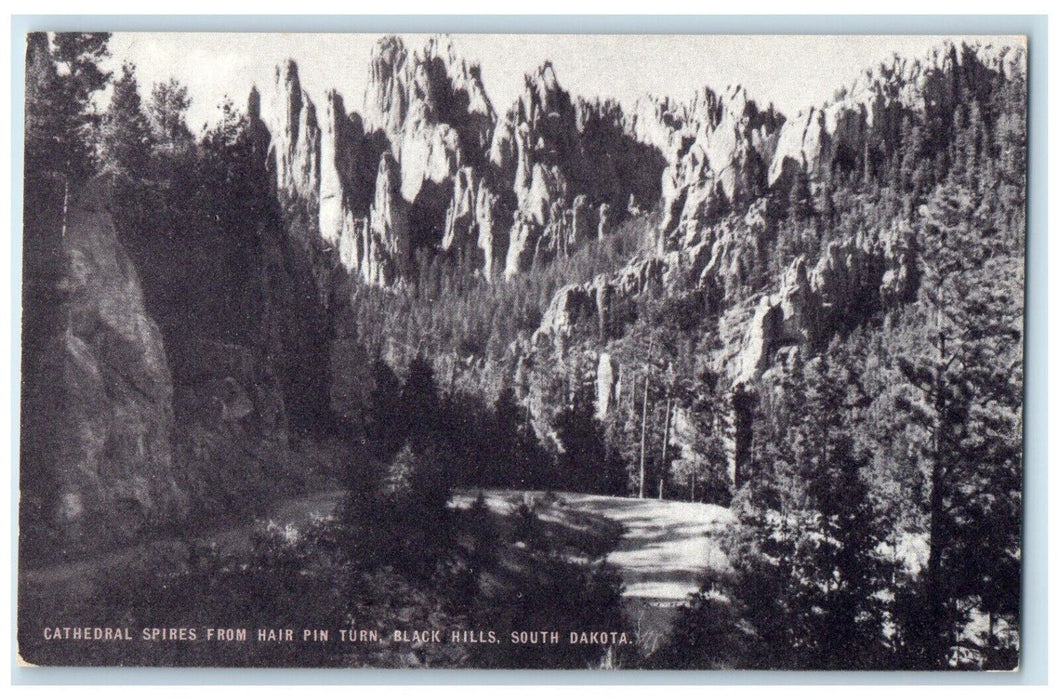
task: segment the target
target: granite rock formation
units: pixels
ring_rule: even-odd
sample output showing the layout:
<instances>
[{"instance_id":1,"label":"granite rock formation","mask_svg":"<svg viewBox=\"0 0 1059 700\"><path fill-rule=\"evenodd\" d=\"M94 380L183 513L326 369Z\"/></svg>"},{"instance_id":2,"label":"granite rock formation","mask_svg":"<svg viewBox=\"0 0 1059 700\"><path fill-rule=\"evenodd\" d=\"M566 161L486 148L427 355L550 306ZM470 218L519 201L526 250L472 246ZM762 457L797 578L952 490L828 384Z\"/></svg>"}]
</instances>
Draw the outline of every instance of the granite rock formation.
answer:
<instances>
[{"instance_id":1,"label":"granite rock formation","mask_svg":"<svg viewBox=\"0 0 1059 700\"><path fill-rule=\"evenodd\" d=\"M638 141L617 103L575 100L561 86L550 62L526 76L523 93L499 120L486 93L479 67L461 58L448 38L432 37L418 50L409 50L400 38L386 37L373 50L361 113L348 112L341 94L329 90L320 119L312 100L301 87L296 65L289 60L277 68L269 125L277 191L287 210L309 212L299 234L306 246L317 250L313 265L320 270L338 264L349 274L369 284L390 286L406 278L417 255L444 255L490 280L502 274L511 277L564 254L611 230L626 215L630 202L649 205L658 195L664 158L654 145ZM382 174L400 184L396 192L379 184ZM386 153L393 159L381 166Z\"/></svg>"},{"instance_id":2,"label":"granite rock formation","mask_svg":"<svg viewBox=\"0 0 1059 700\"><path fill-rule=\"evenodd\" d=\"M65 555L68 543L95 549L131 541L159 521L180 519L189 509L187 481L179 474L173 452L173 381L159 327L147 312L139 276L119 240L107 206L106 187L98 180L86 187L69 208L59 250L57 288L61 302L45 336L38 366L27 366L24 371L38 397L27 405L46 426L38 444L27 446L22 498L23 517L35 517L55 534ZM43 235L58 234L58 219L45 223Z\"/></svg>"}]
</instances>

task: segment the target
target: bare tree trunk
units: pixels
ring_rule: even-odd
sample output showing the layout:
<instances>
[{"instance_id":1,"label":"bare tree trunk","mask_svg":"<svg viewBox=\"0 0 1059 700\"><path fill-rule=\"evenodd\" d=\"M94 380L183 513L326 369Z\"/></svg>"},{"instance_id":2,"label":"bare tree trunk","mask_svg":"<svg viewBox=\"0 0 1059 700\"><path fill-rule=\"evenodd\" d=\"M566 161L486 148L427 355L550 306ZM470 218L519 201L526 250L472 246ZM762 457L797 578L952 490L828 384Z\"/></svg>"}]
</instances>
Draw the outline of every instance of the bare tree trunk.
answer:
<instances>
[{"instance_id":1,"label":"bare tree trunk","mask_svg":"<svg viewBox=\"0 0 1059 700\"><path fill-rule=\"evenodd\" d=\"M646 437L647 415L647 409L649 386L649 373L645 373L644 392L642 406L641 437L640 463L639 474L639 491L638 496L641 500L645 497L646 463Z\"/></svg>"},{"instance_id":2,"label":"bare tree trunk","mask_svg":"<svg viewBox=\"0 0 1059 700\"><path fill-rule=\"evenodd\" d=\"M650 364L653 347L653 336L649 341L646 357L644 385L644 393L642 405L641 430L640 470L639 477L639 488L638 497L642 500L645 496L646 468L646 441L647 409L650 379Z\"/></svg>"},{"instance_id":3,"label":"bare tree trunk","mask_svg":"<svg viewBox=\"0 0 1059 700\"><path fill-rule=\"evenodd\" d=\"M67 229L68 208L69 198L69 176L63 176L64 188L62 223L61 238L64 242Z\"/></svg>"},{"instance_id":4,"label":"bare tree trunk","mask_svg":"<svg viewBox=\"0 0 1059 700\"><path fill-rule=\"evenodd\" d=\"M65 237L67 232L68 220L68 214L70 194L70 176L64 173L63 178L64 189L61 236L57 259L61 262L63 272L60 274L65 274L66 268ZM66 328L68 331L73 328L72 321L72 314L73 310L71 304L62 304L65 309L66 321Z\"/></svg>"},{"instance_id":5,"label":"bare tree trunk","mask_svg":"<svg viewBox=\"0 0 1059 700\"><path fill-rule=\"evenodd\" d=\"M662 501L663 495L663 483L668 473L668 440L670 431L671 417L672 399L667 396L664 429L664 435L661 454L661 474L659 478L659 492L658 499Z\"/></svg>"},{"instance_id":6,"label":"bare tree trunk","mask_svg":"<svg viewBox=\"0 0 1059 700\"><path fill-rule=\"evenodd\" d=\"M930 621L928 651L931 663L945 665L951 643L952 632L946 609L946 590L942 569L943 552L948 543L948 529L945 521L945 469L942 460L944 415L946 408L943 371L946 360L946 338L941 326L941 309L937 308L935 322L939 330L938 363L933 380L933 402L936 415L931 438L932 462L930 473L931 492L929 502L930 523L928 556L925 574L927 615Z\"/></svg>"},{"instance_id":7,"label":"bare tree trunk","mask_svg":"<svg viewBox=\"0 0 1059 700\"><path fill-rule=\"evenodd\" d=\"M987 663L991 662L992 660L993 653L996 647L994 635L995 635L995 613L991 610L988 614L988 629L986 645L987 651Z\"/></svg>"},{"instance_id":8,"label":"bare tree trunk","mask_svg":"<svg viewBox=\"0 0 1059 700\"><path fill-rule=\"evenodd\" d=\"M946 604L942 569L942 556L947 536L943 522L944 504L942 468L939 456L936 452L931 470L930 522L929 533L930 540L925 574L927 613L931 622L928 633L932 635L929 651L932 657L931 662L941 664L946 657L949 645L948 638L951 633L945 609Z\"/></svg>"}]
</instances>

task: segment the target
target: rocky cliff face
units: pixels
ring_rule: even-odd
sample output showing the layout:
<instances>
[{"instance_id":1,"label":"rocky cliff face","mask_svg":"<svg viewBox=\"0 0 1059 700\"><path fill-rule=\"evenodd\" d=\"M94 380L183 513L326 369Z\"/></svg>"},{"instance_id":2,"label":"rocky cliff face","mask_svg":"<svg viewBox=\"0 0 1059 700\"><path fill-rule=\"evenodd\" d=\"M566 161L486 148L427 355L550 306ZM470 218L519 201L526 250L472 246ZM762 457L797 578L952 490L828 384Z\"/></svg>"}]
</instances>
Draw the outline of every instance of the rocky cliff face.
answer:
<instances>
[{"instance_id":1,"label":"rocky cliff face","mask_svg":"<svg viewBox=\"0 0 1059 700\"><path fill-rule=\"evenodd\" d=\"M395 158L387 151L380 161L374 200L370 214L370 224L360 255L360 268L364 280L371 284L386 286L393 284L401 277L407 274L410 261L411 237L409 213L407 205L401 194L401 185L398 172L399 166Z\"/></svg>"},{"instance_id":2,"label":"rocky cliff face","mask_svg":"<svg viewBox=\"0 0 1059 700\"><path fill-rule=\"evenodd\" d=\"M102 177L74 190L69 210L63 220L63 190L44 176L27 189L26 225L28 297L23 409L26 429L22 478L26 531L42 536L25 549L33 557L77 556L75 549L104 549L146 537L196 514L250 510L271 489L290 488L293 470L288 447L289 427L323 424L327 395L326 326L313 260L315 240L276 225L277 197L303 221L317 186L318 140L312 106L299 98L296 69L278 71L278 82L292 93L284 102L277 139L262 121L260 95L252 91L247 108L246 139L233 157L246 159L233 165L258 169L247 175L246 201L228 202L242 213L228 229L215 232L213 219L173 222L177 236L139 229L133 218L110 216L117 200L110 182Z\"/></svg>"},{"instance_id":3,"label":"rocky cliff face","mask_svg":"<svg viewBox=\"0 0 1059 700\"><path fill-rule=\"evenodd\" d=\"M325 95L325 108L320 141L319 224L321 238L330 246L337 246L343 241L354 237L356 229L368 213L375 180L375 164L378 159L377 147L365 132L362 119L355 113L347 113L343 98L337 91L331 90ZM345 267L352 268L352 261Z\"/></svg>"},{"instance_id":4,"label":"rocky cliff face","mask_svg":"<svg viewBox=\"0 0 1059 700\"><path fill-rule=\"evenodd\" d=\"M636 257L612 275L599 275L585 283L572 283L564 286L555 293L544 313L539 327L532 336L532 345L538 348L549 344L561 351L568 339L579 333L584 337L592 337L604 342L622 336L624 322L631 318L628 309L637 298L649 292L660 294L664 291L666 278L675 264L673 255L665 259L656 257Z\"/></svg>"},{"instance_id":5,"label":"rocky cliff face","mask_svg":"<svg viewBox=\"0 0 1059 700\"><path fill-rule=\"evenodd\" d=\"M388 287L410 283L421 260L435 258L490 279L516 276L604 236L630 212L662 204L652 254L633 259L615 273L568 282L554 296L525 352L584 343L601 349L622 334L635 300L649 289L665 294L689 284L716 300L719 322L725 348L713 359L732 387L745 387L758 380L785 346L818 351L836 330L846 329L866 315L914 296L918 273L901 231L872 231L847 240L824 240L820 252L798 258L777 273L767 259L795 184L815 196L832 176L869 177L889 154L910 112L925 113L929 124L947 124L962 92L994 75L1023 69L1024 55L947 46L921 60L897 60L874 69L830 102L788 118L758 104L738 85L719 93L704 87L687 102L645 97L626 113L615 102L578 100L565 91L549 62L526 75L520 96L499 117L488 98L478 67L461 59L450 41L435 38L413 51L397 38L386 38L374 47L361 112L350 112L338 92L325 94L320 113L298 82L297 67L288 61L277 69L268 132L275 189L287 212L305 212L295 232L325 308L343 273L366 284ZM615 390L615 363L597 363L597 409L605 416Z\"/></svg>"},{"instance_id":6,"label":"rocky cliff face","mask_svg":"<svg viewBox=\"0 0 1059 700\"><path fill-rule=\"evenodd\" d=\"M176 467L172 446L174 429L173 382L161 334L154 320L147 313L138 275L118 239L102 183L94 182L69 206L65 234L59 239L58 219L46 223L41 235L53 235L59 247L57 287L62 302L44 334L43 352L24 368L28 391L42 394L25 405L42 427L41 444L25 445L26 458L22 484L22 516L35 518L56 536L62 554L76 554L65 547L99 548L130 541L154 523L180 518L189 508L188 483ZM27 218L27 236L33 226Z\"/></svg>"},{"instance_id":7,"label":"rocky cliff face","mask_svg":"<svg viewBox=\"0 0 1059 700\"><path fill-rule=\"evenodd\" d=\"M690 112L693 107L672 97L648 95L637 100L625 118L625 129L637 141L652 146L662 153L668 162L676 161L676 154L685 148L684 139L693 136L694 129L692 116Z\"/></svg>"},{"instance_id":8,"label":"rocky cliff face","mask_svg":"<svg viewBox=\"0 0 1059 700\"><path fill-rule=\"evenodd\" d=\"M284 200L303 204L307 211L314 211L318 206L320 195L320 146L321 136L315 105L301 87L296 62L288 60L276 68L269 127L272 138L271 149L274 155L277 188Z\"/></svg>"},{"instance_id":9,"label":"rocky cliff face","mask_svg":"<svg viewBox=\"0 0 1059 700\"><path fill-rule=\"evenodd\" d=\"M535 265L569 253L586 241L606 233L631 208L647 202L649 206L657 196L662 157L655 146L640 141L627 128L621 108L613 102L575 100L560 86L552 65L547 62L534 73L526 75L523 93L496 126L489 157L505 186L513 191L516 203L504 273L511 278Z\"/></svg>"},{"instance_id":10,"label":"rocky cliff face","mask_svg":"<svg viewBox=\"0 0 1059 700\"><path fill-rule=\"evenodd\" d=\"M482 156L491 136L495 114L485 91L478 64L468 64L457 52L451 40L446 37L430 37L419 51L410 52L401 39L387 36L378 42L373 51L364 101L364 119L370 129L380 130L386 134L398 160L403 162L402 147L433 138L428 134L434 126L444 125L457 134L459 146L472 161Z\"/></svg>"},{"instance_id":11,"label":"rocky cliff face","mask_svg":"<svg viewBox=\"0 0 1059 700\"><path fill-rule=\"evenodd\" d=\"M495 131L490 157L502 180L514 193L517 206L504 275L513 276L527 269L537 260L554 253L560 242L554 227L561 221L563 205L569 202L572 179L562 164L570 163L572 171L582 166L577 157L576 112L569 94L560 88L551 63L546 63L534 73L526 76L523 93L507 112ZM549 236L543 241L545 230L550 224Z\"/></svg>"},{"instance_id":12,"label":"rocky cliff face","mask_svg":"<svg viewBox=\"0 0 1059 700\"><path fill-rule=\"evenodd\" d=\"M696 95L679 130L674 132L670 139L677 141L670 164L663 176L663 220L660 233L663 247L675 238L674 233L685 234L717 221L729 211L742 209L765 193L767 187L766 176L783 119L771 109L761 110L741 86L732 86L721 96L706 88Z\"/></svg>"},{"instance_id":13,"label":"rocky cliff face","mask_svg":"<svg viewBox=\"0 0 1059 700\"><path fill-rule=\"evenodd\" d=\"M741 350L731 371L735 383L750 383L764 372L778 349L785 346L801 347L811 351L821 351L835 333L852 327L882 308L883 279L889 265L899 265L898 261L888 260L884 252L864 239L845 243L832 242L811 269L803 257L797 259L782 273L777 294L762 296L749 323Z\"/></svg>"},{"instance_id":14,"label":"rocky cliff face","mask_svg":"<svg viewBox=\"0 0 1059 700\"><path fill-rule=\"evenodd\" d=\"M421 50L410 52L401 40L391 37L380 41L373 53L364 100L365 122L379 131L394 159L387 171L400 178L399 199L390 200L396 209L407 208L409 244L394 242L389 248L402 259L392 259L391 266L403 271L389 281L368 280L377 284L392 284L404 275L416 250L441 251L466 257L467 263L491 273L494 200L484 182L481 168L496 116L483 86L478 66L462 60L449 40L436 37L429 39Z\"/></svg>"},{"instance_id":15,"label":"rocky cliff face","mask_svg":"<svg viewBox=\"0 0 1059 700\"><path fill-rule=\"evenodd\" d=\"M391 285L406 277L417 249L476 253L473 260L490 275L503 227L495 223L499 200L484 183L480 172L495 117L482 85L478 67L461 60L449 42L431 38L420 52L409 52L400 39L389 37L379 42L372 55L362 114L346 111L344 98L334 90L327 93L321 127L315 128L315 106L298 84L296 67L290 61L277 69L271 128L278 191L316 215L308 219L310 232L316 228L317 240L310 242L325 252L323 267L336 263L367 284Z\"/></svg>"},{"instance_id":16,"label":"rocky cliff face","mask_svg":"<svg viewBox=\"0 0 1059 700\"><path fill-rule=\"evenodd\" d=\"M895 56L889 61L867 70L851 85L839 91L832 102L803 110L791 118L783 127L768 169L768 181L771 186L802 171L814 178L824 177L836 170L851 171L878 163L900 139L903 117L912 110L924 114L928 123L951 124L955 107L963 98L962 92L985 89L993 80L990 76L1010 76L1015 72L1025 73L1025 52L986 46L956 45L948 41L923 57L914 58Z\"/></svg>"},{"instance_id":17,"label":"rocky cliff face","mask_svg":"<svg viewBox=\"0 0 1059 700\"><path fill-rule=\"evenodd\" d=\"M914 297L918 274L904 231L873 231L821 243L821 249L776 270L773 259L780 223L800 187L808 198L819 196L832 178L871 180L894 151L911 113L925 116L928 149L947 141L955 107L972 88L1025 69L1023 53L946 45L920 59L896 59L871 69L831 101L787 117L757 103L740 85L719 92L704 87L686 101L646 97L625 111L614 102L578 100L565 91L549 62L526 75L520 96L498 115L489 101L477 67L461 59L450 41L435 38L413 51L397 38L386 38L374 49L361 114L348 113L340 96L328 93L318 130L311 102L297 84L296 68L280 67L276 81L279 136L273 136L277 188L317 207L319 247L334 254L332 265L373 286L401 285L413 275L417 259L436 257L489 278L518 276L603 236L632 212L661 205L661 222L654 234L652 254L632 260L621 270L589 280L571 280L554 295L528 348L564 349L580 343L603 346L621 336L637 299L647 288L667 293L687 285L708 293L723 339L713 365L732 387L748 387L764 374L784 347L819 351L836 331L848 329L864 316ZM596 387L603 414L611 391Z\"/></svg>"},{"instance_id":18,"label":"rocky cliff face","mask_svg":"<svg viewBox=\"0 0 1059 700\"><path fill-rule=\"evenodd\" d=\"M277 68L269 127L278 193L287 206L309 211L308 229L316 238L307 242L364 283L389 286L407 277L417 254L440 255L491 280L500 273L512 276L574 249L618 224L629 206L649 206L657 197L663 158L653 145L637 141L617 103L576 101L561 87L550 63L526 76L524 92L499 120L486 93L478 66L461 59L449 39L430 38L421 49L410 51L399 38L387 37L374 47L361 113L347 113L343 97L333 90L326 95L321 117L298 81L297 67L289 61Z\"/></svg>"},{"instance_id":19,"label":"rocky cliff face","mask_svg":"<svg viewBox=\"0 0 1059 700\"><path fill-rule=\"evenodd\" d=\"M895 59L869 70L831 102L787 117L758 106L741 87L733 87L720 94L704 88L685 104L666 98L644 98L625 116L624 131L664 155L668 163L661 178L662 219L652 258L635 260L615 275L565 286L552 298L535 339L598 338L597 345L606 345L608 333L594 333L599 326L621 335L613 323L618 308L656 282L668 293L687 281L717 299L721 342L714 364L734 390L732 406L751 400L746 393L778 359L798 349L810 353L822 351L835 333L848 330L875 313L915 299L919 275L909 231L897 225L824 242L818 255L797 257L777 273L771 272L752 282L765 268L794 185L803 183L808 193L818 193L832 177L879 177L881 164L890 159L912 113L920 116L930 134L923 137L932 149L951 140L955 105L967 101L966 90L985 90L1026 69L1024 52L947 44L919 59ZM529 259L533 235L518 230L520 262ZM542 210L530 196L525 218L535 222ZM608 391L597 385L597 410L606 412ZM518 162L516 146L503 162ZM523 180L533 184L533 170L529 167Z\"/></svg>"}]
</instances>

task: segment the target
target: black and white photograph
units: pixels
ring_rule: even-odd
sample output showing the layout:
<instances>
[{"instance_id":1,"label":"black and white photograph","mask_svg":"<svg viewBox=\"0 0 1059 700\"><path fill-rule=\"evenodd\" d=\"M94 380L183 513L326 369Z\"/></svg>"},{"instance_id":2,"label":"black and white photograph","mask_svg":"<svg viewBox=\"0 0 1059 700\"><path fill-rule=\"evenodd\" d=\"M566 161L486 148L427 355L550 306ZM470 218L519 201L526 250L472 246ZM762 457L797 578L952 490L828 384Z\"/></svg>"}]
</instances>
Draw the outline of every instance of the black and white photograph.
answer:
<instances>
[{"instance_id":1,"label":"black and white photograph","mask_svg":"<svg viewBox=\"0 0 1059 700\"><path fill-rule=\"evenodd\" d=\"M32 31L15 38L25 58L23 152L16 655L23 666L628 670L1018 671L1022 647L1025 266L1027 234L1027 37L1022 35L229 33Z\"/></svg>"}]
</instances>

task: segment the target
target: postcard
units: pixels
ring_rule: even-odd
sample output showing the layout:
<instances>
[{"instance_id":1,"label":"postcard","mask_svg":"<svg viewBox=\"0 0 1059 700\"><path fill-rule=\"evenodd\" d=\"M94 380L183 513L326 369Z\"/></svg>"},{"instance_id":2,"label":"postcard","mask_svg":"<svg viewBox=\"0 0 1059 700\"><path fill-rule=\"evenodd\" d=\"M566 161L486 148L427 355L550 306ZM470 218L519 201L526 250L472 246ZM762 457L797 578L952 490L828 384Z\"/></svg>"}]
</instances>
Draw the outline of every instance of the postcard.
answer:
<instances>
[{"instance_id":1,"label":"postcard","mask_svg":"<svg viewBox=\"0 0 1059 700\"><path fill-rule=\"evenodd\" d=\"M19 662L44 666L558 669L1010 670L1019 668L1023 445L1023 348L1027 179L1027 37L969 36L117 33L26 34L18 612Z\"/></svg>"}]
</instances>

